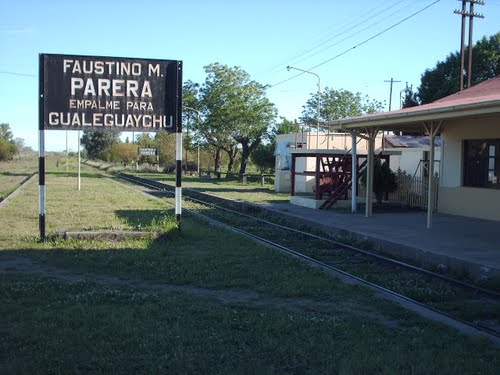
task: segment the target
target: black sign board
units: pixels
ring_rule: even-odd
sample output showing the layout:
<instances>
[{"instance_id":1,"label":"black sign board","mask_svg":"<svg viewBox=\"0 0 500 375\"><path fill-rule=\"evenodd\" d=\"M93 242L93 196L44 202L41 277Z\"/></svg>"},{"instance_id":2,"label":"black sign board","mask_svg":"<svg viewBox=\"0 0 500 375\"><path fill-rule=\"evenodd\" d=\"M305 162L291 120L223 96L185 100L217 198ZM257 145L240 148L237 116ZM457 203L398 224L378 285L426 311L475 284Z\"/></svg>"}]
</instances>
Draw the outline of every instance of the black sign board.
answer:
<instances>
[{"instance_id":1,"label":"black sign board","mask_svg":"<svg viewBox=\"0 0 500 375\"><path fill-rule=\"evenodd\" d=\"M139 151L139 155L144 156L156 156L157 154L157 148L139 148L138 151Z\"/></svg>"},{"instance_id":2,"label":"black sign board","mask_svg":"<svg viewBox=\"0 0 500 375\"><path fill-rule=\"evenodd\" d=\"M149 132L166 131L175 131L179 113L180 97L182 81L182 66L179 60L163 60L64 55L42 54L40 64L43 89L43 129L76 130L108 130Z\"/></svg>"}]
</instances>

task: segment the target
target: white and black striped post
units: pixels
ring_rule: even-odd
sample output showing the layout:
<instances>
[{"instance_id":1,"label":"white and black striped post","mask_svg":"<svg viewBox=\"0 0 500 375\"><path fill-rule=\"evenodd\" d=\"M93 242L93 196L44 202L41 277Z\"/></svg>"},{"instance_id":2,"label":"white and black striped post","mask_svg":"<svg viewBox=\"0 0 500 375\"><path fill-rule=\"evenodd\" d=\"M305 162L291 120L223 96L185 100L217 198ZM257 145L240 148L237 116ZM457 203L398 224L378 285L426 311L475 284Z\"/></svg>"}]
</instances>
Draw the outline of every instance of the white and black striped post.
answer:
<instances>
[{"instance_id":1,"label":"white and black striped post","mask_svg":"<svg viewBox=\"0 0 500 375\"><path fill-rule=\"evenodd\" d=\"M41 240L44 241L46 236L45 225L46 201L45 174L45 141L44 118L44 58L42 54L39 57L39 227Z\"/></svg>"},{"instance_id":2,"label":"white and black striped post","mask_svg":"<svg viewBox=\"0 0 500 375\"><path fill-rule=\"evenodd\" d=\"M182 151L182 64L179 60L177 71L178 76L177 80L178 84L177 91L176 125L176 177L175 200L176 203L175 208L176 219L179 230L181 225L182 205L181 206L182 198Z\"/></svg>"},{"instance_id":3,"label":"white and black striped post","mask_svg":"<svg viewBox=\"0 0 500 375\"><path fill-rule=\"evenodd\" d=\"M176 177L175 200L175 207L176 221L180 227L182 208L181 204L182 196L182 185L181 181L182 171L182 132L177 130L176 133Z\"/></svg>"}]
</instances>

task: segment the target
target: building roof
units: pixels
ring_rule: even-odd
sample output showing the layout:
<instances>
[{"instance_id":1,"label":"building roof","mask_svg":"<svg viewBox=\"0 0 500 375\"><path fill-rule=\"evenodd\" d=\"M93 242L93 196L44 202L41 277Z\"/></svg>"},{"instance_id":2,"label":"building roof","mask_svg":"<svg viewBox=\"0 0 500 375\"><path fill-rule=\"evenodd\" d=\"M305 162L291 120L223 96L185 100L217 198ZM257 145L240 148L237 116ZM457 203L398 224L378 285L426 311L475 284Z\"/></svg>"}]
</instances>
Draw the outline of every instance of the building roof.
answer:
<instances>
[{"instance_id":1,"label":"building roof","mask_svg":"<svg viewBox=\"0 0 500 375\"><path fill-rule=\"evenodd\" d=\"M398 110L387 112L378 113L355 117L334 121L330 123L334 128L341 129L352 129L373 127L377 127L381 130L407 130L420 131L414 127L419 128L425 122L442 120L472 116L478 116L492 114L500 114L500 75L490 79L465 90L456 93L429 104Z\"/></svg>"},{"instance_id":2,"label":"building roof","mask_svg":"<svg viewBox=\"0 0 500 375\"><path fill-rule=\"evenodd\" d=\"M386 135L384 138L386 148L430 148L430 141L429 137L425 136L404 136L390 135ZM441 141L440 137L435 137L435 146L441 146Z\"/></svg>"}]
</instances>

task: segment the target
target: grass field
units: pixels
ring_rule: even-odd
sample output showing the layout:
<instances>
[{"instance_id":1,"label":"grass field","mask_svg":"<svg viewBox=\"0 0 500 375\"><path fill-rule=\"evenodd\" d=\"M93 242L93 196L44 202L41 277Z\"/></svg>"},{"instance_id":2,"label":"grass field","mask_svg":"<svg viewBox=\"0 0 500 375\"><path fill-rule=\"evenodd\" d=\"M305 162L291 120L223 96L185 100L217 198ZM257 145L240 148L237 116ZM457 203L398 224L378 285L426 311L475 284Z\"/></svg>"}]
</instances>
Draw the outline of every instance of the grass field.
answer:
<instances>
[{"instance_id":1,"label":"grass field","mask_svg":"<svg viewBox=\"0 0 500 375\"><path fill-rule=\"evenodd\" d=\"M208 179L199 178L191 176L182 176L182 183L183 187L195 189L199 191L213 194L236 200L242 200L247 202L263 204L268 204L286 202L288 203L290 199L290 193L276 193L274 190L274 185L267 183L263 185L257 180L251 181L245 184L238 180L218 180L214 178ZM154 174L140 173L141 177L149 178L175 185L175 175L159 174Z\"/></svg>"},{"instance_id":2,"label":"grass field","mask_svg":"<svg viewBox=\"0 0 500 375\"><path fill-rule=\"evenodd\" d=\"M2 317L0 345L0 373L46 374L61 373L119 374L154 373L189 374L497 374L500 367L500 350L483 339L461 335L449 328L423 319L391 303L376 298L364 288L345 285L334 278L291 257L185 215L180 232L175 230L172 207L86 168L82 170L82 191L76 191L76 175L52 166L47 175L47 220L48 242L38 242L38 192L36 183L31 183L5 207L0 209L0 313ZM69 228L77 230L146 230L162 228L168 235L157 239L110 241L59 239L57 232Z\"/></svg>"},{"instance_id":3,"label":"grass field","mask_svg":"<svg viewBox=\"0 0 500 375\"><path fill-rule=\"evenodd\" d=\"M22 183L36 172L38 167L38 158L33 154L32 156L22 158L14 161L4 162L0 162L0 201L4 200L11 193Z\"/></svg>"}]
</instances>

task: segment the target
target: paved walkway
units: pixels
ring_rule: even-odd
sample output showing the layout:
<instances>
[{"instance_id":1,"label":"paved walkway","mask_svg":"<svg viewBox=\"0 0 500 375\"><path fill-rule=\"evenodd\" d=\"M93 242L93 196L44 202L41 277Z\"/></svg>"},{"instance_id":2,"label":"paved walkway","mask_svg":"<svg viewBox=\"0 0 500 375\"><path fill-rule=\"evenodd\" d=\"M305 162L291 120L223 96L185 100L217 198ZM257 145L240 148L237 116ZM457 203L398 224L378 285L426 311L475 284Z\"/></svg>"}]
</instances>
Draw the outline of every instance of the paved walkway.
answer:
<instances>
[{"instance_id":1,"label":"paved walkway","mask_svg":"<svg viewBox=\"0 0 500 375\"><path fill-rule=\"evenodd\" d=\"M364 212L359 214L341 213L329 210L318 210L292 205L288 203L274 204L270 209L312 224L320 225L332 233L345 235L372 242L382 251L415 259L424 263L442 267L448 267L457 272L466 272L477 278L492 277L500 277L500 222L483 220L442 214L434 214L432 230L426 228L427 212L374 213L370 218L364 218Z\"/></svg>"}]
</instances>

